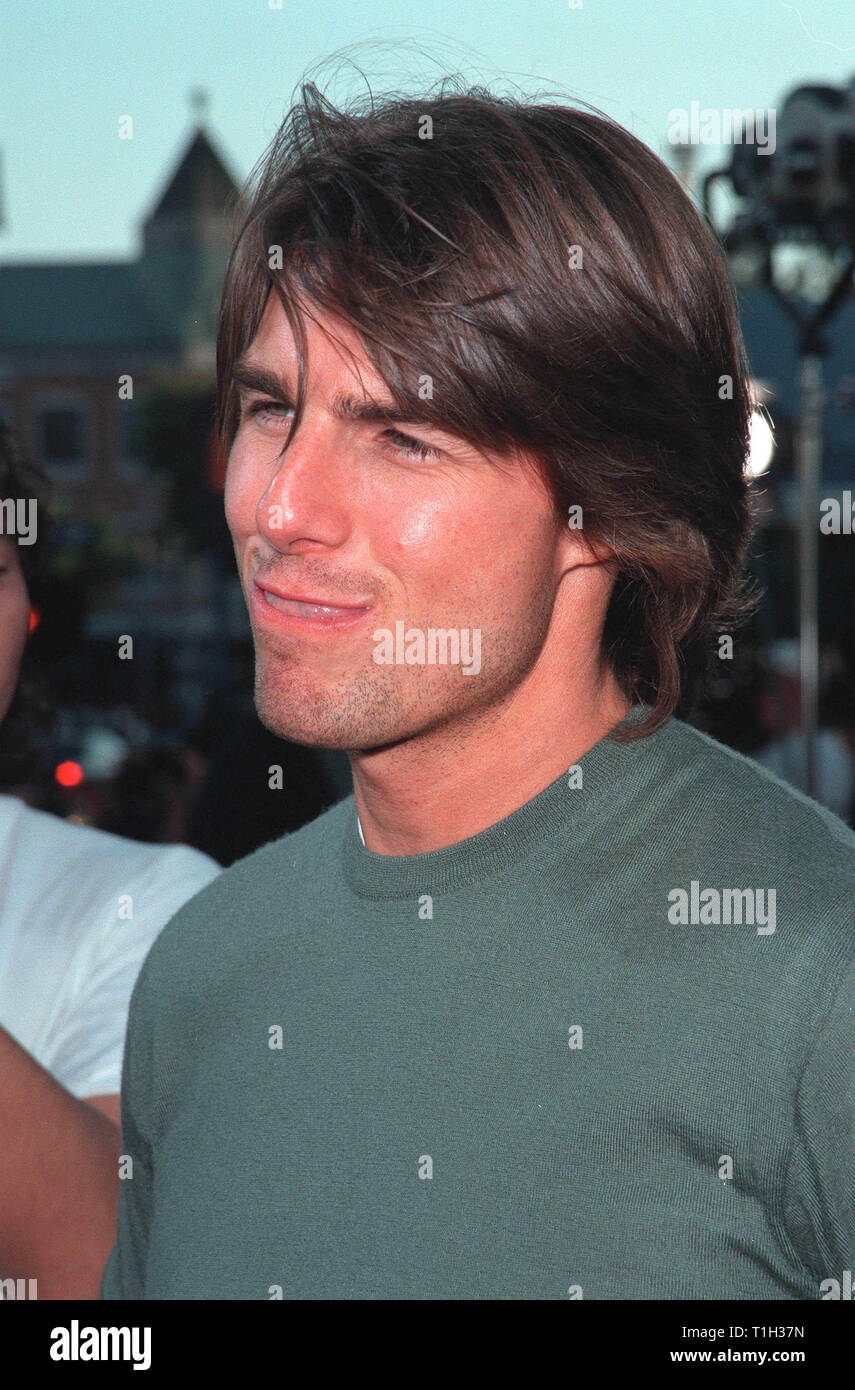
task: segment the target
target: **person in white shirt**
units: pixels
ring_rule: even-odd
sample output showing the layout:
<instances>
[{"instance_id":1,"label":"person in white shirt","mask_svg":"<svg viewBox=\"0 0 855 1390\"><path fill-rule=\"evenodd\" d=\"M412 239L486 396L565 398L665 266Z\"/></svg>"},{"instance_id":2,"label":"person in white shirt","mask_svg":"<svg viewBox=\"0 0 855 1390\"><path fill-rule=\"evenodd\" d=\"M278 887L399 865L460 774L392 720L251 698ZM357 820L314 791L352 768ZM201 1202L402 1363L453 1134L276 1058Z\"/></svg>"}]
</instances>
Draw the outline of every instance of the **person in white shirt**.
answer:
<instances>
[{"instance_id":1,"label":"person in white shirt","mask_svg":"<svg viewBox=\"0 0 855 1390\"><path fill-rule=\"evenodd\" d=\"M133 842L37 811L12 796L0 795L0 1250L0 1297L97 1298L101 1272L114 1239L119 1175L119 1088L129 1001L139 970L158 933L180 906L215 877L221 867L202 853L182 845L158 846ZM0 538L0 737L11 706L19 716L18 676L29 627L30 605L26 574L33 555L6 526ZM7 523L15 514L3 501L32 499L38 487L37 475L17 458L6 429L0 422L0 520Z\"/></svg>"}]
</instances>

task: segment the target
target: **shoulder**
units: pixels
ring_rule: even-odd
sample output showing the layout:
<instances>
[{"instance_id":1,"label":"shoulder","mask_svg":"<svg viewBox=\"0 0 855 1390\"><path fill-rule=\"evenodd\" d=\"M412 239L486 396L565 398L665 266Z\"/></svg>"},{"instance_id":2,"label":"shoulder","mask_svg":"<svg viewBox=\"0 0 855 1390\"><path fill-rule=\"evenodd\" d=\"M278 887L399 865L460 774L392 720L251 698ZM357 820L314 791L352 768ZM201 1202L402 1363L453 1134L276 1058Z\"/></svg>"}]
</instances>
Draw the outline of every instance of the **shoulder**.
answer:
<instances>
[{"instance_id":1,"label":"shoulder","mask_svg":"<svg viewBox=\"0 0 855 1390\"><path fill-rule=\"evenodd\" d=\"M722 745L712 737L679 720L672 720L662 733L669 739L669 760L675 781L683 780L706 824L725 818L733 836L761 847L771 856L785 857L793 853L809 855L813 865L819 858L850 873L855 872L855 833L835 814L748 757Z\"/></svg>"},{"instance_id":2,"label":"shoulder","mask_svg":"<svg viewBox=\"0 0 855 1390\"><path fill-rule=\"evenodd\" d=\"M0 795L0 849L9 871L28 877L35 891L43 891L53 884L61 884L67 893L73 888L82 897L90 897L98 891L119 892L123 884L167 893L174 888L176 898L183 901L222 871L212 858L186 845L165 845L136 842L95 828L71 822L33 808L15 798Z\"/></svg>"},{"instance_id":3,"label":"shoulder","mask_svg":"<svg viewBox=\"0 0 855 1390\"><path fill-rule=\"evenodd\" d=\"M775 903L777 966L789 978L804 969L812 979L838 977L855 952L855 833L836 815L753 761L683 722L674 720L650 737L659 744L649 763L654 772L643 791L651 805L639 807L639 823L648 827L650 844L638 850L674 888L723 889L763 891Z\"/></svg>"},{"instance_id":4,"label":"shoulder","mask_svg":"<svg viewBox=\"0 0 855 1390\"><path fill-rule=\"evenodd\" d=\"M159 936L146 962L146 975L166 981L191 968L195 975L207 960L214 971L240 962L252 947L290 928L311 903L329 899L330 874L337 870L343 833L349 816L353 814L354 799L351 795L296 831L266 844L223 871L174 916Z\"/></svg>"},{"instance_id":5,"label":"shoulder","mask_svg":"<svg viewBox=\"0 0 855 1390\"><path fill-rule=\"evenodd\" d=\"M93 1000L97 994L102 1001L130 987L149 948L167 921L221 870L212 859L186 846L141 844L41 812L12 797L0 796L0 1003L11 1017L20 1017L20 1028L33 1030L48 1006L58 1018L58 1000Z\"/></svg>"}]
</instances>

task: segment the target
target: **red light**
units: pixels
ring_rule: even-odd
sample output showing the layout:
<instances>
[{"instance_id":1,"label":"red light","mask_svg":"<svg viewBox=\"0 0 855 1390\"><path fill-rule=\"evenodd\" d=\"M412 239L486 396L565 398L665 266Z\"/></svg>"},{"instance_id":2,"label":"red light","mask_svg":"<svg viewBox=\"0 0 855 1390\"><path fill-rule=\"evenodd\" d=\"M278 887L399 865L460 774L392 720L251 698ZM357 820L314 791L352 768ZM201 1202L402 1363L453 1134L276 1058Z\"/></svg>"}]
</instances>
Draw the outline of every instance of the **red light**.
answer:
<instances>
[{"instance_id":1,"label":"red light","mask_svg":"<svg viewBox=\"0 0 855 1390\"><path fill-rule=\"evenodd\" d=\"M76 787L84 780L84 772L81 766L76 762L69 760L61 763L56 767L54 775L58 784L64 787Z\"/></svg>"},{"instance_id":2,"label":"red light","mask_svg":"<svg viewBox=\"0 0 855 1390\"><path fill-rule=\"evenodd\" d=\"M32 635L38 626L41 618L39 610L32 604L29 611L28 630L28 635Z\"/></svg>"}]
</instances>

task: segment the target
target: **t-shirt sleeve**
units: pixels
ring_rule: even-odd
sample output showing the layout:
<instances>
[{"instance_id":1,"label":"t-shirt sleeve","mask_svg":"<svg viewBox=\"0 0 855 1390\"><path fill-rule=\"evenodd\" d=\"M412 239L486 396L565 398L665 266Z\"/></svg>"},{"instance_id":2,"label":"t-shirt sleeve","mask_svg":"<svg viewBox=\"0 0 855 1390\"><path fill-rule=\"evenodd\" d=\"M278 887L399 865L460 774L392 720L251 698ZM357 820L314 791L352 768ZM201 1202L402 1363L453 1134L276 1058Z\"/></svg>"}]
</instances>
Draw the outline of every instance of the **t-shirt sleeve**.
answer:
<instances>
[{"instance_id":1,"label":"t-shirt sleeve","mask_svg":"<svg viewBox=\"0 0 855 1390\"><path fill-rule=\"evenodd\" d=\"M817 1298L834 1297L832 1280L843 1288L847 1271L855 1271L855 960L850 962L835 990L832 986L831 1001L814 1044L803 1067L796 1094L795 1118L796 1136L787 1179L787 1222L816 1278Z\"/></svg>"},{"instance_id":2,"label":"t-shirt sleeve","mask_svg":"<svg viewBox=\"0 0 855 1390\"><path fill-rule=\"evenodd\" d=\"M135 984L131 1000L121 1080L122 1143L116 1243L109 1257L102 1277L100 1296L102 1300L143 1299L144 1292L151 1220L152 1182L152 1132L153 1042L145 964Z\"/></svg>"},{"instance_id":3,"label":"t-shirt sleeve","mask_svg":"<svg viewBox=\"0 0 855 1390\"><path fill-rule=\"evenodd\" d=\"M115 901L66 1010L44 1065L60 1083L78 1098L119 1092L123 1052L130 997L142 965L160 931L185 902L215 877L221 868L210 858L181 845L164 849L162 860L152 867L141 882L116 887Z\"/></svg>"}]
</instances>

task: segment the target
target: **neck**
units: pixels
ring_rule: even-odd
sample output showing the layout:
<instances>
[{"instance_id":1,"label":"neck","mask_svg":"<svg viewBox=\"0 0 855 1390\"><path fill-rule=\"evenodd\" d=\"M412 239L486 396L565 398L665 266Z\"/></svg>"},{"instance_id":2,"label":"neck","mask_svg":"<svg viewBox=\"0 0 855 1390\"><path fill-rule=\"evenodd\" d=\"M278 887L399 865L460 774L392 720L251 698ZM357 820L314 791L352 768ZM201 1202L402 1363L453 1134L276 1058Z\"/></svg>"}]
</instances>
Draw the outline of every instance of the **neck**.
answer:
<instances>
[{"instance_id":1,"label":"neck","mask_svg":"<svg viewBox=\"0 0 855 1390\"><path fill-rule=\"evenodd\" d=\"M499 705L481 713L466 726L445 727L380 749L350 753L356 805L366 848L377 854L410 855L432 852L475 835L520 808L572 766L622 719L629 707L609 668L593 667L571 676L545 700L544 673L537 669Z\"/></svg>"}]
</instances>

